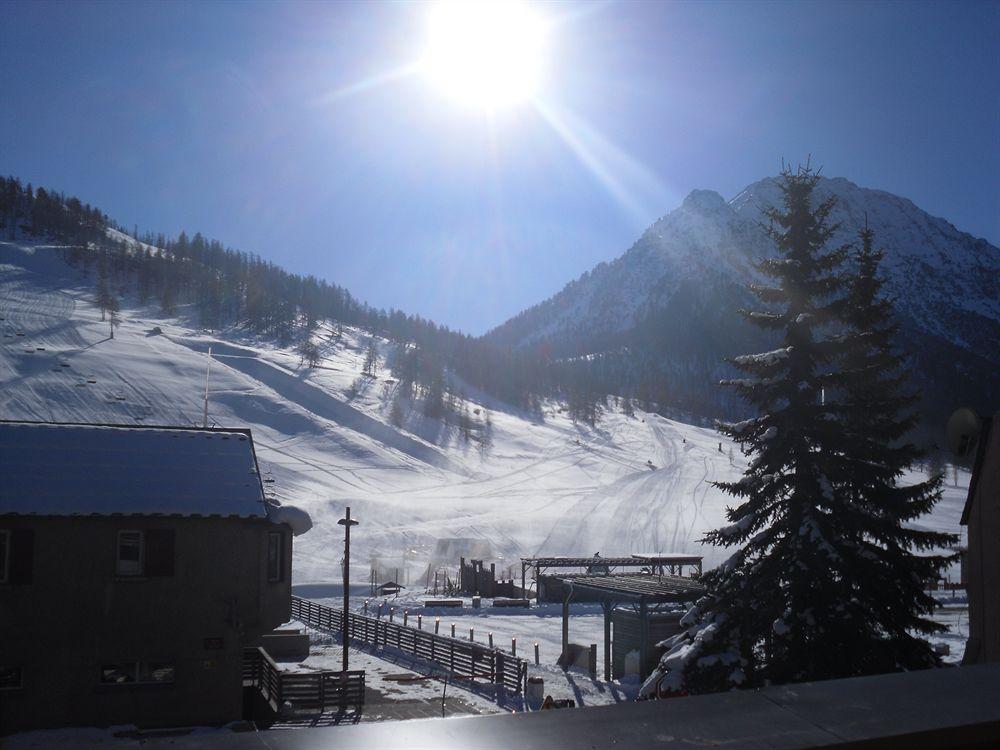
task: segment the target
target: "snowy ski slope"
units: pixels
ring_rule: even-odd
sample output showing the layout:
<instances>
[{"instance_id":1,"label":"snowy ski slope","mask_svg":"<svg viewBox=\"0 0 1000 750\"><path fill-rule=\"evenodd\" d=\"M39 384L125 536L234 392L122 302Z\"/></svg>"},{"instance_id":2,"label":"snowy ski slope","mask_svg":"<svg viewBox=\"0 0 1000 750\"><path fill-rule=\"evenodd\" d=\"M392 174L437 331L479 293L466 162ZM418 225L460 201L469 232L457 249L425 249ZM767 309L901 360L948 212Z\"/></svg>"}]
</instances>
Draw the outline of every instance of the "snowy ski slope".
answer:
<instances>
[{"instance_id":1,"label":"snowy ski slope","mask_svg":"<svg viewBox=\"0 0 1000 750\"><path fill-rule=\"evenodd\" d=\"M713 431L637 411L634 419L609 410L596 428L575 425L550 402L541 422L473 393L471 409L490 408L491 444L463 440L456 428L411 412L401 430L388 421L393 376L386 367L352 394L351 386L360 376L368 335L348 327L338 342L328 327L321 330L323 361L316 369L300 367L298 354L238 334L198 331L180 318L168 320L126 298L114 340L93 302L93 281L63 264L54 246L0 243L0 418L138 424L195 424L201 421L208 346L212 347L209 418L220 426L251 426L268 491L309 511L316 526L295 543L296 582L336 580L340 574L342 529L336 523L347 504L362 522L352 536L352 561L366 570L371 557L393 558L414 580L423 573L438 538L469 537L487 539L502 564L516 565L518 556L673 551L704 554L709 567L728 556L726 551L697 543L704 531L723 522L727 497L710 483L739 476L746 461ZM968 478L962 473L926 525L956 532Z\"/></svg>"}]
</instances>

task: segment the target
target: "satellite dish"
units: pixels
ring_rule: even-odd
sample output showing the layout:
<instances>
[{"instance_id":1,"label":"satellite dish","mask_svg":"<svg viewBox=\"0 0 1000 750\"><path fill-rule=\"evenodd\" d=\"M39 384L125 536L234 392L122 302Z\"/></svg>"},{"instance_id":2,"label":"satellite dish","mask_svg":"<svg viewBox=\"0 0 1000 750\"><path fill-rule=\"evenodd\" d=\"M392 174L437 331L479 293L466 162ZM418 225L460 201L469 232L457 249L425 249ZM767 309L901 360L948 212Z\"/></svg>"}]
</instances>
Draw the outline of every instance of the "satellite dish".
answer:
<instances>
[{"instance_id":1,"label":"satellite dish","mask_svg":"<svg viewBox=\"0 0 1000 750\"><path fill-rule=\"evenodd\" d=\"M981 428L979 419L975 412L967 407L963 407L956 410L949 418L946 429L946 440L948 448L956 457L965 457L971 452L976 443Z\"/></svg>"}]
</instances>

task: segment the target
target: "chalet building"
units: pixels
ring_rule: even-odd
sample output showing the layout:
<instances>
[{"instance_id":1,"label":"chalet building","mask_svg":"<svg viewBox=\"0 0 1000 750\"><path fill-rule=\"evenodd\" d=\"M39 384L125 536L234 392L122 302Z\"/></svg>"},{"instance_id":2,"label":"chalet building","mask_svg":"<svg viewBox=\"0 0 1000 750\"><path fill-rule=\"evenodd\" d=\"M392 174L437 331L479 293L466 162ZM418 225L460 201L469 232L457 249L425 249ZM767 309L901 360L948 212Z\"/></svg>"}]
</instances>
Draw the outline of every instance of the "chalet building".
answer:
<instances>
[{"instance_id":1,"label":"chalet building","mask_svg":"<svg viewBox=\"0 0 1000 750\"><path fill-rule=\"evenodd\" d=\"M1000 662L1000 431L998 415L980 419L973 467L966 504L962 516L961 523L968 526L968 548L963 560L963 578L966 582L969 602L969 636L962 664L977 664L987 662Z\"/></svg>"},{"instance_id":2,"label":"chalet building","mask_svg":"<svg viewBox=\"0 0 1000 750\"><path fill-rule=\"evenodd\" d=\"M132 724L143 727L223 724L241 718L243 697L241 673L243 649L290 618L292 532L308 529L308 516L295 509L266 503L250 430L0 422L0 735L30 728Z\"/></svg>"}]
</instances>

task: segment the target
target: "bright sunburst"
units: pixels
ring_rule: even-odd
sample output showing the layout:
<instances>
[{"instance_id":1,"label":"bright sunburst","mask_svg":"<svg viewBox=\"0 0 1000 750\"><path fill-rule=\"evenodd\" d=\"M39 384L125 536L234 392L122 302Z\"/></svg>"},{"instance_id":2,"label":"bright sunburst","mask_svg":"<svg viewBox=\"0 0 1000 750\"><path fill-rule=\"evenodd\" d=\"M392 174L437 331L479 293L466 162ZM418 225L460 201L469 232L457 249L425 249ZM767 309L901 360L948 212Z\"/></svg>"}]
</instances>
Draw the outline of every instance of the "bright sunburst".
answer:
<instances>
[{"instance_id":1,"label":"bright sunburst","mask_svg":"<svg viewBox=\"0 0 1000 750\"><path fill-rule=\"evenodd\" d=\"M421 68L443 92L461 103L486 109L496 109L530 99L537 91L541 82L543 59L544 26L536 13L524 3L498 0L468 0L461 2L446 0L435 5L430 12L427 45Z\"/></svg>"}]
</instances>

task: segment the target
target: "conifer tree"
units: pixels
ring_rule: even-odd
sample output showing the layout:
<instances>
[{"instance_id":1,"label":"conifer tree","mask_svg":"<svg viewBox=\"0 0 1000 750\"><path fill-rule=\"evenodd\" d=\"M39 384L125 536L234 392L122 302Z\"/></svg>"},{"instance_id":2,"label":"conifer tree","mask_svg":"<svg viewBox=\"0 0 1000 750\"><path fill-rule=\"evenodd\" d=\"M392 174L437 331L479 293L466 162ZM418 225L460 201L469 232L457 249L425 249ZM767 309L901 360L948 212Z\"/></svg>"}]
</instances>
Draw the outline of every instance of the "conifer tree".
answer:
<instances>
[{"instance_id":1,"label":"conifer tree","mask_svg":"<svg viewBox=\"0 0 1000 750\"><path fill-rule=\"evenodd\" d=\"M758 268L774 285L751 287L758 298L772 309L761 312L742 311L746 319L778 336L782 347L768 353L738 357L731 362L749 377L726 382L759 411L759 416L720 428L753 458L741 480L717 485L740 501L726 512L731 525L707 533L705 542L739 548L727 561L704 577L709 593L681 622L689 629L678 638L662 664L668 672L664 685L669 689L706 692L771 680L781 682L831 675L846 661L840 643L832 642L823 634L827 623L840 615L843 568L844 559L837 545L842 499L834 494L832 478L841 474L840 454L843 448L835 422L820 401L836 348L823 331L834 319L842 280L837 272L846 253L825 248L835 228L827 222L834 201L811 205L818 176L807 167L783 172L781 186L784 208L767 211L779 256L762 262Z\"/></svg>"},{"instance_id":2,"label":"conifer tree","mask_svg":"<svg viewBox=\"0 0 1000 750\"><path fill-rule=\"evenodd\" d=\"M375 378L379 366L379 362L377 350L373 337L369 342L366 352L366 356L363 366L363 374L369 377Z\"/></svg>"},{"instance_id":3,"label":"conifer tree","mask_svg":"<svg viewBox=\"0 0 1000 750\"><path fill-rule=\"evenodd\" d=\"M850 587L842 616L832 624L851 647L852 675L936 666L940 659L919 635L943 631L945 627L928 619L936 602L925 590L939 578L949 559L939 555L920 554L958 542L955 536L903 526L930 512L941 495L942 471L935 471L930 480L902 487L898 483L905 470L919 461L923 453L904 439L919 420L913 408L917 397L906 389L908 373L903 358L892 346L899 327L893 322L891 301L882 293L883 281L878 272L883 253L873 248L873 232L867 226L859 232L860 245L852 255L857 271L850 278L841 317L844 324L840 372L833 382L836 387L832 404L845 438L845 465L840 488L852 501L844 507L852 516L839 543L853 554L854 578L867 583Z\"/></svg>"},{"instance_id":4,"label":"conifer tree","mask_svg":"<svg viewBox=\"0 0 1000 750\"><path fill-rule=\"evenodd\" d=\"M402 427L406 414L402 403L403 395L403 391L401 387L397 387L394 393L391 404L389 418L391 423L397 427Z\"/></svg>"},{"instance_id":5,"label":"conifer tree","mask_svg":"<svg viewBox=\"0 0 1000 750\"><path fill-rule=\"evenodd\" d=\"M106 314L111 308L113 301L113 296L110 287L107 261L105 252L100 254L98 266L98 274L96 298L96 303L101 313L101 319L103 322L106 318Z\"/></svg>"},{"instance_id":6,"label":"conifer tree","mask_svg":"<svg viewBox=\"0 0 1000 750\"><path fill-rule=\"evenodd\" d=\"M110 327L110 338L114 339L115 328L121 325L118 316L120 308L117 298L111 293L108 298L107 309L109 313Z\"/></svg>"},{"instance_id":7,"label":"conifer tree","mask_svg":"<svg viewBox=\"0 0 1000 750\"><path fill-rule=\"evenodd\" d=\"M897 414L903 403L895 394L900 382L887 348L892 329L872 282L877 263L851 283L841 268L847 250L825 247L836 228L828 223L832 198L813 206L813 190L819 177L807 168L782 173L783 210L768 211L779 256L758 266L775 284L753 290L772 310L744 313L750 321L780 336L782 348L762 354L737 357L732 363L750 377L729 381L760 415L722 428L753 459L741 480L717 485L741 501L728 511L729 525L706 534L706 542L739 548L727 561L704 577L709 593L681 621L687 630L677 637L661 665L661 689L705 692L733 687L839 677L934 664L927 645L906 633L908 628L927 633L935 627L920 616L929 610L920 589L943 559L915 557L909 550L948 542L947 536L907 530L901 524L930 509L938 490L935 481L901 489L894 483L913 454L891 446L911 424ZM862 419L862 409L881 406L876 427ZM876 465L860 470L867 451L874 451ZM837 398L828 405L822 394Z\"/></svg>"},{"instance_id":8,"label":"conifer tree","mask_svg":"<svg viewBox=\"0 0 1000 750\"><path fill-rule=\"evenodd\" d=\"M300 344L299 348L300 360L300 364L306 364L306 366L311 368L317 366L321 360L321 354L318 346L307 333L305 337Z\"/></svg>"}]
</instances>

